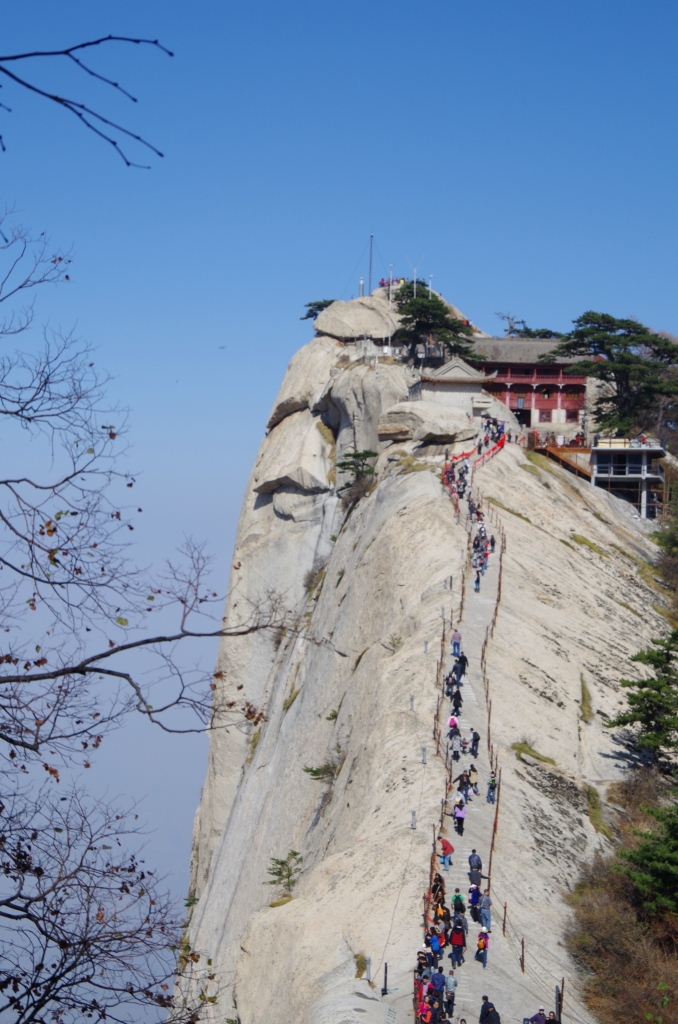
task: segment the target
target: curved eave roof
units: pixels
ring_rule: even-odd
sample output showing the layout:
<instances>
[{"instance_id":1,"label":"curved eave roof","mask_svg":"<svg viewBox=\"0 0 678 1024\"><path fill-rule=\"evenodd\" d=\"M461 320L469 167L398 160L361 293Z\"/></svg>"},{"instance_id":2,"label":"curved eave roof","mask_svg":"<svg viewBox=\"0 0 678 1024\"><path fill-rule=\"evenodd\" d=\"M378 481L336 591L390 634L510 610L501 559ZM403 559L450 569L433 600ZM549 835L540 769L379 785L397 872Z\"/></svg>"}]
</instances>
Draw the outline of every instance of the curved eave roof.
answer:
<instances>
[{"instance_id":1,"label":"curved eave roof","mask_svg":"<svg viewBox=\"0 0 678 1024\"><path fill-rule=\"evenodd\" d=\"M497 375L497 370L494 373L487 375L480 373L472 376L466 375L439 377L423 375L420 377L421 382L427 382L440 385L449 383L454 384L481 385L486 382L494 380Z\"/></svg>"},{"instance_id":2,"label":"curved eave roof","mask_svg":"<svg viewBox=\"0 0 678 1024\"><path fill-rule=\"evenodd\" d=\"M536 363L540 357L546 355L554 349L558 343L557 339L486 338L485 338L476 338L474 344L475 352L467 358L478 361L505 363ZM553 364L571 364L577 362L580 358L554 357L549 361Z\"/></svg>"}]
</instances>

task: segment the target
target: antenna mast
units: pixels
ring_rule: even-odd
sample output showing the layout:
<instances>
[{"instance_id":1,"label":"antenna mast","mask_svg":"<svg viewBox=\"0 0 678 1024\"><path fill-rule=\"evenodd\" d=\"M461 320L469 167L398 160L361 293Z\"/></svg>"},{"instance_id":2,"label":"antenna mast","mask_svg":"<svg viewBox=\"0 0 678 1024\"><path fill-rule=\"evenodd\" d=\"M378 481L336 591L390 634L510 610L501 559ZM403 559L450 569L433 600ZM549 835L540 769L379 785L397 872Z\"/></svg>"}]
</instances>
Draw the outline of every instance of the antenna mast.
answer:
<instances>
[{"instance_id":1,"label":"antenna mast","mask_svg":"<svg viewBox=\"0 0 678 1024\"><path fill-rule=\"evenodd\" d=\"M371 295L372 287L372 268L373 246L373 233L370 236L370 249L369 264L368 287L368 295Z\"/></svg>"}]
</instances>

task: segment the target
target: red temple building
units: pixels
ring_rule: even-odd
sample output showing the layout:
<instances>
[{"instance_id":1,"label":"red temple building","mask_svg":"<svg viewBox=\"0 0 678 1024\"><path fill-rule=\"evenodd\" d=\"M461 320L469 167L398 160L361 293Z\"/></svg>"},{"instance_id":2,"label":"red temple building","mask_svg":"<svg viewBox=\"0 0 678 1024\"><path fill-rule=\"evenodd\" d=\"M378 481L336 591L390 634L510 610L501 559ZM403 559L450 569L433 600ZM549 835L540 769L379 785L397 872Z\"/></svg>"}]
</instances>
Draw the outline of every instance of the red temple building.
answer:
<instances>
[{"instance_id":1,"label":"red temple building","mask_svg":"<svg viewBox=\"0 0 678 1024\"><path fill-rule=\"evenodd\" d=\"M484 385L484 389L508 406L522 425L544 432L550 431L571 435L584 427L587 377L565 372L574 360L560 358L547 362L540 362L539 357L553 350L558 340L475 337L474 344L476 355L468 359L488 376L496 372L496 377Z\"/></svg>"}]
</instances>

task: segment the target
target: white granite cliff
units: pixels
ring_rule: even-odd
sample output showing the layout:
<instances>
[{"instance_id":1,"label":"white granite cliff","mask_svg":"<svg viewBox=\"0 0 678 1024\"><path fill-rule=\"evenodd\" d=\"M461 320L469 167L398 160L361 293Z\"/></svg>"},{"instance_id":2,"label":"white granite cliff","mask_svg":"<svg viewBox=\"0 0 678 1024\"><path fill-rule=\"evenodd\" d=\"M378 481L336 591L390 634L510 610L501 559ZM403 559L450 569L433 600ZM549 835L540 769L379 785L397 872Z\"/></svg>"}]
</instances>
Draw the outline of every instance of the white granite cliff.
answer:
<instances>
[{"instance_id":1,"label":"white granite cliff","mask_svg":"<svg viewBox=\"0 0 678 1024\"><path fill-rule=\"evenodd\" d=\"M209 1020L239 1019L242 1024L339 1024L412 1020L412 970L422 935L422 896L428 885L432 827L439 819L447 772L431 738L439 693L435 674L443 616L456 624L468 536L439 480L440 442L467 448L468 423L432 424L400 411L412 377L400 364L345 363L343 344L321 335L295 355L281 388L245 494L232 565L226 621L234 624L271 592L282 595L298 626L281 638L266 632L222 643L217 665L219 697L245 698L267 715L256 739L249 730L219 729L212 734L207 777L195 825L190 946L213 961ZM632 671L627 657L663 629L662 601L644 564L655 556L644 524L633 518L631 508L552 464L539 468L512 444L475 472L474 486L493 499L506 536L496 625L486 650L492 737L502 771L501 807L492 870L495 922L486 972L469 957L461 970L456 1016L477 1013L481 994L489 991L504 1019L532 1016L564 975L573 1020L590 1021L579 997L577 974L561 943L568 912L564 897L584 860L609 844L587 815L587 786L596 786L604 803L605 785L623 771L625 749L603 723L624 699L617 680ZM485 632L496 610L499 580L497 552L477 596L467 587L461 631L470 663L462 723L481 732L480 784L487 778L487 711L480 661ZM379 450L374 489L346 516L335 493L335 462L352 445ZM466 851L475 845L487 866L493 813L482 793L471 805L463 840L445 826L456 849L450 883L464 888ZM292 848L303 853L303 868L293 901L272 909L267 867ZM518 760L510 745L525 738L556 765L533 766ZM302 768L331 762L343 765L333 784L314 781ZM356 977L356 955L371 956L376 987ZM582 676L592 696L594 718L581 720ZM308 569L322 565L324 574L310 597L303 586ZM520 936L529 950L525 975L516 960ZM502 903L508 902L509 934L503 939L500 924ZM379 997L384 960L389 966L389 994Z\"/></svg>"}]
</instances>

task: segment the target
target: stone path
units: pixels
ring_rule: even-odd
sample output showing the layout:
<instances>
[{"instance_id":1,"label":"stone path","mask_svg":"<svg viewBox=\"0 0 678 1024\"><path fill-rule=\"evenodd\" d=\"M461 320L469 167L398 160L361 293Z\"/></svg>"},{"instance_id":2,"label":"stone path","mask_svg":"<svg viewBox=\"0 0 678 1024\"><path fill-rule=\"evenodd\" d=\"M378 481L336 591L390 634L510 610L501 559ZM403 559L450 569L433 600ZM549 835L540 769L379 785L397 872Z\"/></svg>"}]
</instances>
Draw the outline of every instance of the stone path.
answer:
<instances>
[{"instance_id":1,"label":"stone path","mask_svg":"<svg viewBox=\"0 0 678 1024\"><path fill-rule=\"evenodd\" d=\"M463 838L455 833L451 816L446 818L448 838L455 848L452 867L445 877L448 906L455 888L459 888L468 905L468 857L474 847L483 861L483 874L487 874L495 807L486 800L490 763L487 745L487 713L480 666L482 649L487 629L493 617L497 596L499 555L498 551L490 556L488 568L482 577L480 594L473 591L474 574L469 577L463 619L459 627L462 638L462 649L469 660L466 684L461 688L464 700L459 723L463 737L473 725L480 735L479 756L475 761L468 754L453 764L455 778L474 761L479 773L479 793L469 804ZM458 982L453 1020L465 1019L470 1024L477 1022L483 994L494 1002L503 1022L518 1021L533 1015L542 1003L548 1010L554 1008L553 988L540 984L540 980L521 973L518 950L515 943L502 936L503 906L492 892L492 929L488 950L487 969L474 959L480 925L473 922L467 909L469 927L465 963L454 972ZM445 974L449 974L450 962L446 948L444 960ZM455 660L448 653L447 672ZM485 523L489 535L493 532L490 523ZM516 875L519 882L520 866L516 864ZM464 501L462 515L467 511Z\"/></svg>"}]
</instances>

